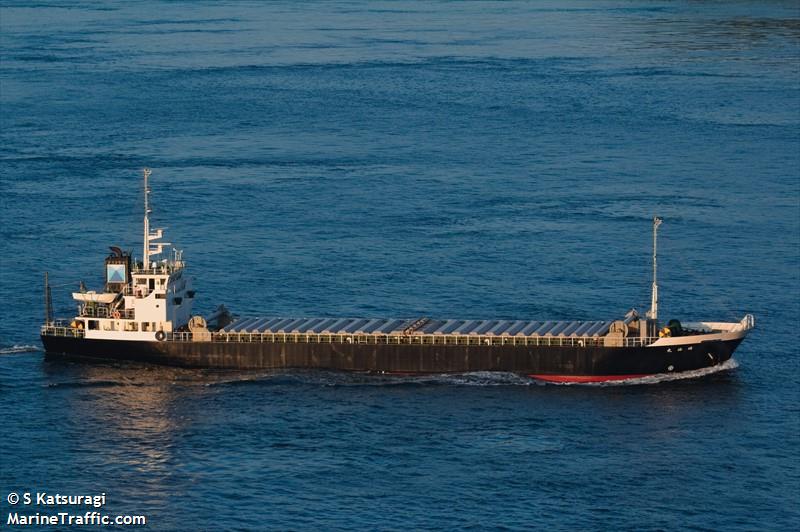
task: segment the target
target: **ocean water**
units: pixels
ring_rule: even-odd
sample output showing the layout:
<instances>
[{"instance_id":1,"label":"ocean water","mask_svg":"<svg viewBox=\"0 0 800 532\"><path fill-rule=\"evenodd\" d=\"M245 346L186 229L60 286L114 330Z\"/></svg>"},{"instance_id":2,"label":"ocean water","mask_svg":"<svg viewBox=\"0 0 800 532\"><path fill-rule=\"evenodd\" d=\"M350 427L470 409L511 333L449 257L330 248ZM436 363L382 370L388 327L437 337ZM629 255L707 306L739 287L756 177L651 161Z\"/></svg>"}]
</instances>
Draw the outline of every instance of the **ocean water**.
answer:
<instances>
[{"instance_id":1,"label":"ocean water","mask_svg":"<svg viewBox=\"0 0 800 532\"><path fill-rule=\"evenodd\" d=\"M583 1L507 2L145 2L3 2L0 8L0 243L0 354L0 506L5 526L8 492L101 493L109 497L104 513L144 514L153 530L280 529L615 529L792 530L800 526L800 367L796 337L800 318L800 8L796 2ZM140 250L142 209L140 170L152 167L153 224L163 226L194 274L202 314L222 303L241 314L605 319L649 305L651 217L662 215L659 267L662 318L736 320L751 311L758 324L729 365L714 373L601 386L542 385L510 374L377 378L322 372L239 373L52 361L41 352L37 329L43 318L42 275L49 270L58 316L74 312L68 293L81 281L98 288L108 244Z\"/></svg>"}]
</instances>

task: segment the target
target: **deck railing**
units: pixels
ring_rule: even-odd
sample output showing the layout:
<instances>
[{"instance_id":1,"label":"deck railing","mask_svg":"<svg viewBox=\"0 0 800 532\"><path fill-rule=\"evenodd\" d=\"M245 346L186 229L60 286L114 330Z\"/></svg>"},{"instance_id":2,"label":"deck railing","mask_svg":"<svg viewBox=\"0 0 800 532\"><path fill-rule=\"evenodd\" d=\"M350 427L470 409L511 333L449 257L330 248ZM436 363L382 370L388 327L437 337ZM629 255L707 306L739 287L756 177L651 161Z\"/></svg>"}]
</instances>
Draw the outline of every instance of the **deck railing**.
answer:
<instances>
[{"instance_id":1,"label":"deck railing","mask_svg":"<svg viewBox=\"0 0 800 532\"><path fill-rule=\"evenodd\" d=\"M72 327L64 322L52 322L48 325L43 325L41 328L41 334L45 336L54 336L65 337L84 338L84 330Z\"/></svg>"},{"instance_id":2,"label":"deck railing","mask_svg":"<svg viewBox=\"0 0 800 532\"><path fill-rule=\"evenodd\" d=\"M159 275L170 274L184 268L183 262L175 263L171 262L166 264L158 262L155 268L145 268L138 264L132 268L132 274L143 275Z\"/></svg>"},{"instance_id":3,"label":"deck railing","mask_svg":"<svg viewBox=\"0 0 800 532\"><path fill-rule=\"evenodd\" d=\"M135 319L135 313L134 309L130 309L112 310L104 306L92 308L93 307L85 306L81 309L80 316L85 317L110 318L115 317L114 313L118 311L120 319Z\"/></svg>"},{"instance_id":4,"label":"deck railing","mask_svg":"<svg viewBox=\"0 0 800 532\"><path fill-rule=\"evenodd\" d=\"M251 343L327 344L328 343L375 345L485 346L542 346L565 347L642 347L655 342L659 338L651 337L646 338L632 337L618 339L614 342L606 342L606 337L530 337L463 335L445 335L359 334L249 333L221 332L200 333L196 340L193 332L173 332L166 334L165 342L184 342ZM62 322L54 322L41 327L42 335L59 336L84 337L84 330L73 328Z\"/></svg>"},{"instance_id":5,"label":"deck railing","mask_svg":"<svg viewBox=\"0 0 800 532\"><path fill-rule=\"evenodd\" d=\"M197 341L209 341L220 343L238 342L243 343L325 343L380 345L448 345L471 346L552 346L585 347L603 347L607 345L605 337L534 337L459 335L346 334L258 333L212 332L207 334L205 340L200 336ZM637 347L649 345L659 338L630 337L617 339L616 347ZM183 342L191 342L195 341L192 331L167 333L166 341Z\"/></svg>"}]
</instances>

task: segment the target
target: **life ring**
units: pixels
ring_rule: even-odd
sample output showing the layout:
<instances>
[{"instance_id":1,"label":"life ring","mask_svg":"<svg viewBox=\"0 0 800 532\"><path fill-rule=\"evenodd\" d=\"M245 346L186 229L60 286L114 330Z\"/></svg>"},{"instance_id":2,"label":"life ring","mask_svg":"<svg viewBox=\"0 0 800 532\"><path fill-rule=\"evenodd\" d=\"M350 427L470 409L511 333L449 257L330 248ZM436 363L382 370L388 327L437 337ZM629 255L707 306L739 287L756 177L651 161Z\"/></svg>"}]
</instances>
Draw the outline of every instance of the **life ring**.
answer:
<instances>
[{"instance_id":1,"label":"life ring","mask_svg":"<svg viewBox=\"0 0 800 532\"><path fill-rule=\"evenodd\" d=\"M116 310L112 312L112 317L116 319L119 319L121 316L120 312Z\"/></svg>"},{"instance_id":2,"label":"life ring","mask_svg":"<svg viewBox=\"0 0 800 532\"><path fill-rule=\"evenodd\" d=\"M166 339L166 335L164 331L157 331L155 335L156 340L160 341L164 341Z\"/></svg>"}]
</instances>

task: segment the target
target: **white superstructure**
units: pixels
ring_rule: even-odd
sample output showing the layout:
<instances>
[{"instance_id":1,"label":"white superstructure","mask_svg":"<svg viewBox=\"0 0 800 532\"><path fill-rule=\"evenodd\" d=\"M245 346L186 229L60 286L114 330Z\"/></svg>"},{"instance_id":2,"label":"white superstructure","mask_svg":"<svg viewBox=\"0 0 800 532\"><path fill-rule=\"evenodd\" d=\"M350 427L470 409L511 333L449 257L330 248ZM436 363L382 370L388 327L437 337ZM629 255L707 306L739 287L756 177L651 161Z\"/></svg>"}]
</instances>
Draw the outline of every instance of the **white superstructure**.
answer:
<instances>
[{"instance_id":1,"label":"white superstructure","mask_svg":"<svg viewBox=\"0 0 800 532\"><path fill-rule=\"evenodd\" d=\"M139 263L133 261L130 255L117 248L112 248L113 252L106 260L106 282L104 292L90 292L84 291L73 293L73 298L80 303L78 315L74 318L72 326L83 330L86 339L101 339L149 341L163 339L165 334L175 331L187 325L191 315L194 294L191 278L186 275L181 253L175 249L170 256L159 259L168 243L160 241L163 237L163 228L150 233L149 220L148 181L150 170L144 169L144 224L143 261Z\"/></svg>"}]
</instances>

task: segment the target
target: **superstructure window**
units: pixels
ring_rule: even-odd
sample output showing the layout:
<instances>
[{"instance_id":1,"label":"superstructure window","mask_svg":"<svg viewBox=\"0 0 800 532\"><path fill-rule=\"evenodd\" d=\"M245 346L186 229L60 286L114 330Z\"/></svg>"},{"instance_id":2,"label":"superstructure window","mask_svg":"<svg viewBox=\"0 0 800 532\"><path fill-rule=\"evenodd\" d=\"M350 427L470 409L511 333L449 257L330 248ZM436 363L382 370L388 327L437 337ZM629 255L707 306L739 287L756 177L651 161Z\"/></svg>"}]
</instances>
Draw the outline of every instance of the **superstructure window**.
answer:
<instances>
[{"instance_id":1,"label":"superstructure window","mask_svg":"<svg viewBox=\"0 0 800 532\"><path fill-rule=\"evenodd\" d=\"M88 329L91 330L98 330L99 328L99 321L97 320L88 320Z\"/></svg>"}]
</instances>

